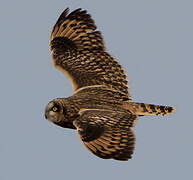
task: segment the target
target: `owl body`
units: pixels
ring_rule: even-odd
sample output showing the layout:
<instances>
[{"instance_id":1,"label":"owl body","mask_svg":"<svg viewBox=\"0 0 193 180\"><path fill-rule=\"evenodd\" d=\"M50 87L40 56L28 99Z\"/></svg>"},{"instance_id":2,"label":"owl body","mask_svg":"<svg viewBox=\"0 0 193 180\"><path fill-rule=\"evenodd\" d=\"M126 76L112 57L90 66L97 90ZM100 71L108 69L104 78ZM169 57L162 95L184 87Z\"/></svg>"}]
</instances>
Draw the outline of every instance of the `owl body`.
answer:
<instances>
[{"instance_id":1,"label":"owl body","mask_svg":"<svg viewBox=\"0 0 193 180\"><path fill-rule=\"evenodd\" d=\"M66 110L66 116L68 113L67 123L67 127L69 127L69 123L71 123L72 124L72 128L75 129L73 125L73 121L79 116L80 116L81 112L85 111L86 109L89 110L97 110L95 109L102 110L113 111L131 113L128 109L125 109L123 101L124 102L125 102L129 100L129 99L125 97L125 95L117 91L114 91L104 87L89 87L91 88L86 88L67 98L58 98L53 100L52 102L60 102L62 105ZM61 127L66 127L64 123Z\"/></svg>"},{"instance_id":2,"label":"owl body","mask_svg":"<svg viewBox=\"0 0 193 180\"><path fill-rule=\"evenodd\" d=\"M45 115L46 119L61 127L66 128L76 129L84 145L95 155L104 159L127 160L131 158L135 147L135 136L133 129L139 116L150 115L168 115L174 111L173 107L133 102L130 93L126 73L118 61L107 52L105 46L101 32L96 30L96 26L90 15L84 10L78 9L68 14L69 9L66 9L61 15L55 25L51 34L50 41L50 48L52 55L52 60L55 67L62 71L70 80L72 84L74 92L72 96L65 98L57 98L49 102L46 108Z\"/></svg>"},{"instance_id":3,"label":"owl body","mask_svg":"<svg viewBox=\"0 0 193 180\"><path fill-rule=\"evenodd\" d=\"M74 103L79 105L81 109L82 108L85 108L90 109L88 108L103 109L109 109L113 110L122 109L123 111L123 102L125 101L129 101L129 98L127 97L123 94L117 91L114 91L110 89L101 87L91 87L82 90L78 92L69 98L70 101L74 101Z\"/></svg>"}]
</instances>

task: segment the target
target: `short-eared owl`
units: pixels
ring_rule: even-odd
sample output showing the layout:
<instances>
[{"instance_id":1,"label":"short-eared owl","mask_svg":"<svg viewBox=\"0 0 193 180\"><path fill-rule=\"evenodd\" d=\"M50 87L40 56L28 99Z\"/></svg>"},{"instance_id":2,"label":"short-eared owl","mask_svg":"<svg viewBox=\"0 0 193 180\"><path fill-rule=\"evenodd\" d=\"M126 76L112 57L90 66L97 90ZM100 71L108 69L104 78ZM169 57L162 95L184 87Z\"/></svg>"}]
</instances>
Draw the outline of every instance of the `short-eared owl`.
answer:
<instances>
[{"instance_id":1,"label":"short-eared owl","mask_svg":"<svg viewBox=\"0 0 193 180\"><path fill-rule=\"evenodd\" d=\"M131 158L135 147L135 135L133 131L138 116L149 115L167 115L174 111L173 107L164 106L132 102L128 86L128 83L126 75L123 69L116 59L109 54L106 50L102 35L100 31L96 30L96 26L91 16L84 10L78 9L68 14L69 9L67 8L61 15L55 25L51 34L50 41L50 48L54 65L68 76L72 84L74 92L74 95L67 98L57 98L48 103L45 113L45 118L58 125L65 128L77 129L80 138L86 147L97 156L106 159L127 160Z\"/></svg>"}]
</instances>

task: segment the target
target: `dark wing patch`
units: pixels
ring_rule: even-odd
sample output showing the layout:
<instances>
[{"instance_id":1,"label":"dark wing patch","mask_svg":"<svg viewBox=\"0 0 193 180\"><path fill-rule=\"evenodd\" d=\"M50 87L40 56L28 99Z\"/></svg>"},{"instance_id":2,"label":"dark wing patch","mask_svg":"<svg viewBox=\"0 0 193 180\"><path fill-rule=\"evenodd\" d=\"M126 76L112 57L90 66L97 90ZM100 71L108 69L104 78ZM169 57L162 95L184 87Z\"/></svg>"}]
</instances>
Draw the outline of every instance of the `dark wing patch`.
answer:
<instances>
[{"instance_id":1,"label":"dark wing patch","mask_svg":"<svg viewBox=\"0 0 193 180\"><path fill-rule=\"evenodd\" d=\"M135 135L130 124L130 119L136 119L135 115L117 112L109 111L88 110L83 112L79 119L73 122L78 131L80 137L87 149L97 156L104 159L126 160L131 159L134 151L135 145Z\"/></svg>"},{"instance_id":2,"label":"dark wing patch","mask_svg":"<svg viewBox=\"0 0 193 180\"><path fill-rule=\"evenodd\" d=\"M73 86L74 91L82 87L90 86L95 85L105 85L111 89L119 91L123 93L128 96L130 96L128 90L128 84L126 75L123 69L116 59L106 52L104 43L103 38L100 32L96 30L96 25L91 17L86 11L79 9L76 10L67 15L69 10L67 8L61 15L55 25L51 34L50 41L50 48L52 53L53 61L54 65L60 70L66 74L71 81Z\"/></svg>"}]
</instances>

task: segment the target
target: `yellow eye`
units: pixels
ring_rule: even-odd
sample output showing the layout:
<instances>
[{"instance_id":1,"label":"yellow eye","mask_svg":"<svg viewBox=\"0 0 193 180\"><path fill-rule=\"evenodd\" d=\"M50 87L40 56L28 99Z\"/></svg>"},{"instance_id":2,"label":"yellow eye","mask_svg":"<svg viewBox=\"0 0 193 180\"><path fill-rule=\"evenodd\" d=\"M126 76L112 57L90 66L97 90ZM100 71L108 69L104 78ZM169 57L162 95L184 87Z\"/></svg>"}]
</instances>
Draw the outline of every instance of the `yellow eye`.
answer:
<instances>
[{"instance_id":1,"label":"yellow eye","mask_svg":"<svg viewBox=\"0 0 193 180\"><path fill-rule=\"evenodd\" d=\"M56 112L57 110L58 112L58 109L55 105L52 109L52 111Z\"/></svg>"}]
</instances>

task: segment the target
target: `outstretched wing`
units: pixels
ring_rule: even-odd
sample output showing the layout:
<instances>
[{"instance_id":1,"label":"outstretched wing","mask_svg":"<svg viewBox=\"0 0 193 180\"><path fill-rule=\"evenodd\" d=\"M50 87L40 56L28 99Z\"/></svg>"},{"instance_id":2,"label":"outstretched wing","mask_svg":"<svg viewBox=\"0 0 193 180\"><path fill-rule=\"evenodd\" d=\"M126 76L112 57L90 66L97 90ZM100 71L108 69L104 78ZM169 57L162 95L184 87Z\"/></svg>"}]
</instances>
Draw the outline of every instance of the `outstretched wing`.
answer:
<instances>
[{"instance_id":1,"label":"outstretched wing","mask_svg":"<svg viewBox=\"0 0 193 180\"><path fill-rule=\"evenodd\" d=\"M112 158L118 160L127 160L131 158L134 151L135 145L135 136L132 127L136 119L136 115L126 113L101 110L100 111L96 110L87 110L82 113L79 119L75 120L73 124L74 124L78 131L80 137L87 149L97 156L101 158L108 159Z\"/></svg>"},{"instance_id":2,"label":"outstretched wing","mask_svg":"<svg viewBox=\"0 0 193 180\"><path fill-rule=\"evenodd\" d=\"M50 47L54 64L57 68L65 73L71 81L73 86L74 92L80 88L89 86L98 85L106 86L111 89L119 91L130 97L128 87L128 83L126 75L123 69L116 59L111 56L110 54L105 51L105 47L102 36L100 32L96 30L96 26L93 20L89 14L84 10L78 9L72 12L68 16L68 7L61 15L55 25L51 34L50 41Z\"/></svg>"}]
</instances>

